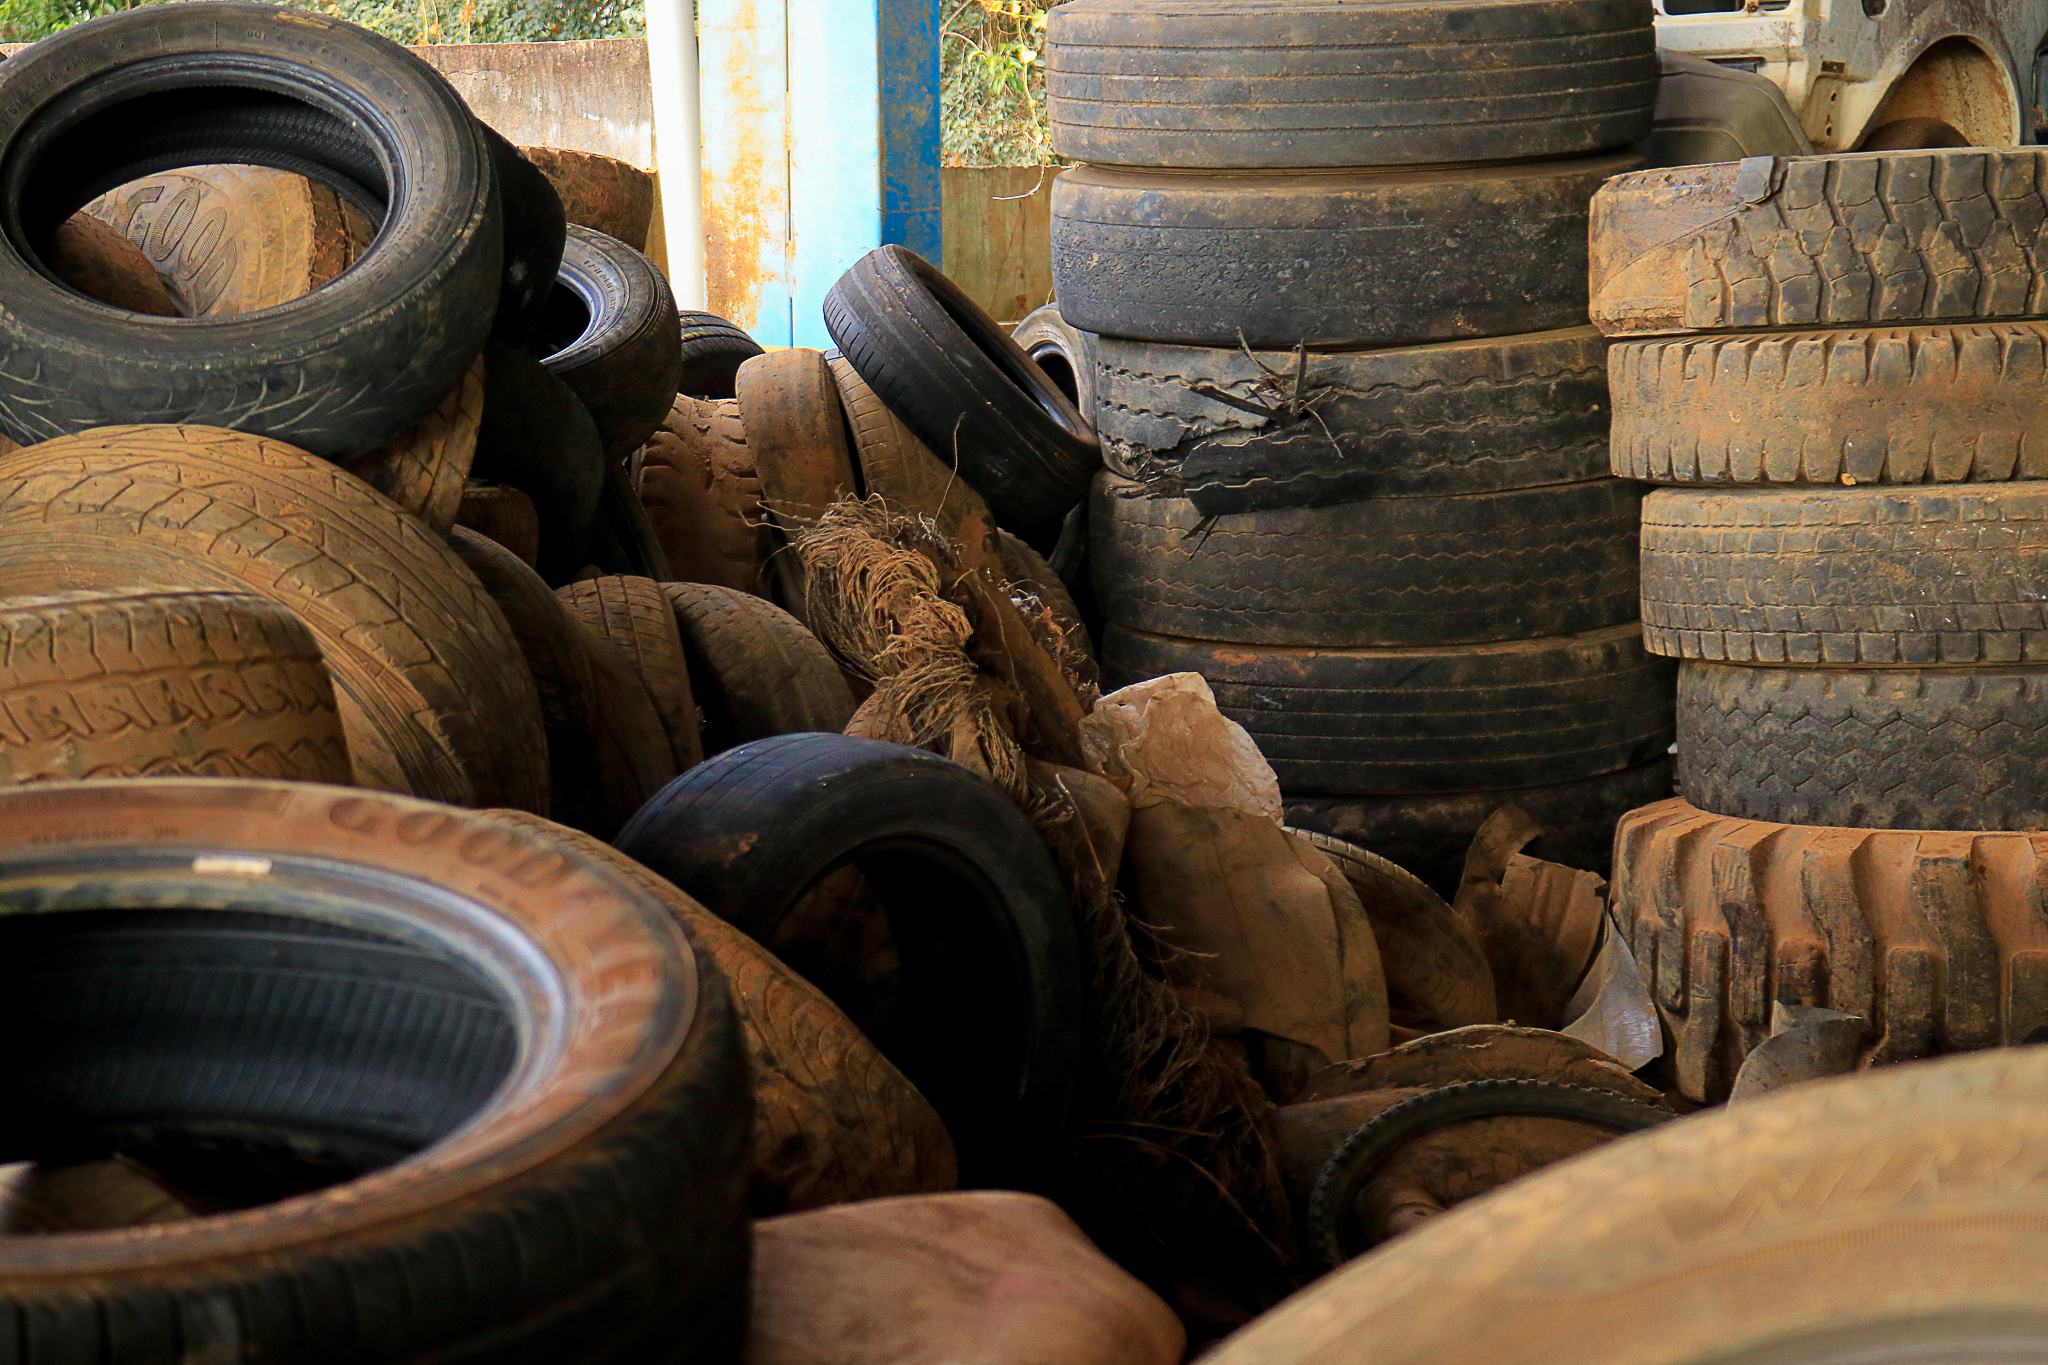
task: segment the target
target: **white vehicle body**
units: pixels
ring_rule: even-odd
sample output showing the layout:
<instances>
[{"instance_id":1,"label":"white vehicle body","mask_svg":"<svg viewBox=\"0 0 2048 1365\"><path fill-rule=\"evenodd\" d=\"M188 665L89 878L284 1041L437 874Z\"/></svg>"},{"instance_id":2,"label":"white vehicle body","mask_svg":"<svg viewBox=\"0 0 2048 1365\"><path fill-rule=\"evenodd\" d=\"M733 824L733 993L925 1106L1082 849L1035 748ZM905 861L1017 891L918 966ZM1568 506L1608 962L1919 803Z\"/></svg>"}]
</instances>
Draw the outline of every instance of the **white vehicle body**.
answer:
<instances>
[{"instance_id":1,"label":"white vehicle body","mask_svg":"<svg viewBox=\"0 0 2048 1365\"><path fill-rule=\"evenodd\" d=\"M1817 150L1851 150L1864 145L2005 145L2035 141L2039 124L2038 55L2048 34L2048 0L1660 0L1656 0L1658 45L1756 71L1780 86ZM1961 136L1950 143L1918 141L1913 134L1930 126L1914 120L1937 120ZM1706 5L1718 7L1708 12L1681 12Z\"/></svg>"}]
</instances>

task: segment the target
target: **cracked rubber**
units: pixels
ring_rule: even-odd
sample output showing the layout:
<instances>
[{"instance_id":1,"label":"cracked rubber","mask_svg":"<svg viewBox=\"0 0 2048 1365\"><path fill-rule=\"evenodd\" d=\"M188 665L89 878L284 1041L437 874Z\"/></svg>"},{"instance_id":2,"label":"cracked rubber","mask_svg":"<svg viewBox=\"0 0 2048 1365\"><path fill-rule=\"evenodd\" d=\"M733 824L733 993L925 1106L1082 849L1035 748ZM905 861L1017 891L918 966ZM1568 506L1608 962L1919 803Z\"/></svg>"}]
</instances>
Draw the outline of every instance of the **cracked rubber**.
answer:
<instances>
[{"instance_id":1,"label":"cracked rubber","mask_svg":"<svg viewBox=\"0 0 2048 1365\"><path fill-rule=\"evenodd\" d=\"M1609 912L1628 940L1666 1026L1679 1092L1700 1103L1725 1100L1743 1058L1770 1035L1772 1001L1828 1007L1864 1019L1861 1061L1880 1064L1969 1049L2048 1041L2048 925L2040 916L2039 879L2048 873L2048 836L2037 832L1886 831L1744 820L1705 813L1679 798L1626 814L1617 830Z\"/></svg>"},{"instance_id":2,"label":"cracked rubber","mask_svg":"<svg viewBox=\"0 0 2048 1365\"><path fill-rule=\"evenodd\" d=\"M1838 327L2035 316L2048 312L2048 244L2040 233L2048 215L2048 153L2033 147L1851 153L1749 160L1645 171L1620 177L1601 189L1592 204L1591 318L1604 333L1617 334L1790 327Z\"/></svg>"},{"instance_id":3,"label":"cracked rubber","mask_svg":"<svg viewBox=\"0 0 2048 1365\"><path fill-rule=\"evenodd\" d=\"M1129 171L1086 165L1061 172L1051 190L1053 280L1066 323L1102 335L1204 346L1276 349L1410 345L1578 326L1587 322L1583 280L1589 201L1604 180L1641 164L1631 153L1613 153L1585 159L1450 168L1380 168L1274 174Z\"/></svg>"},{"instance_id":4,"label":"cracked rubber","mask_svg":"<svg viewBox=\"0 0 2048 1365\"><path fill-rule=\"evenodd\" d=\"M1951 664L2048 662L2048 481L1979 486L1809 490L1658 491L1644 500L1642 514L1642 606L1646 643L1653 652L1687 658L1780 664Z\"/></svg>"},{"instance_id":5,"label":"cracked rubber","mask_svg":"<svg viewBox=\"0 0 2048 1365\"><path fill-rule=\"evenodd\" d=\"M81 591L0 601L0 782L172 776L249 777L349 785L353 776L332 686L318 643L304 624L286 608L253 593L134 588L123 591Z\"/></svg>"},{"instance_id":6,"label":"cracked rubber","mask_svg":"<svg viewBox=\"0 0 2048 1365\"><path fill-rule=\"evenodd\" d=\"M716 585L673 583L661 585L679 629L690 672L692 692L701 711L704 755L708 757L753 740L792 732L842 732L856 709L851 691L828 650L792 615L762 598Z\"/></svg>"},{"instance_id":7,"label":"cracked rubber","mask_svg":"<svg viewBox=\"0 0 2048 1365\"><path fill-rule=\"evenodd\" d=\"M1090 518L1090 561L1097 601L1109 621L1156 634L1253 644L1363 646L1460 644L1573 633L1633 620L1638 612L1637 525L1643 489L1615 479L1458 497L1381 499L1204 519L1187 499L1143 496L1140 486L1106 471L1098 477Z\"/></svg>"},{"instance_id":8,"label":"cracked rubber","mask_svg":"<svg viewBox=\"0 0 2048 1365\"><path fill-rule=\"evenodd\" d=\"M1734 484L1887 485L2048 479L2048 442L2037 430L2041 394L2048 385L2048 323L1988 322L1939 326L1694 336L1616 343L1608 356L1613 404L1612 469L1618 476L1668 484Z\"/></svg>"},{"instance_id":9,"label":"cracked rubber","mask_svg":"<svg viewBox=\"0 0 2048 1365\"><path fill-rule=\"evenodd\" d=\"M1365 165L1581 155L1634 142L1650 133L1658 78L1652 7L1643 0L1487 0L1452 5L1406 0L1367 5L1233 0L1071 0L1047 15L1047 112L1055 151L1073 161L1140 166L1268 168Z\"/></svg>"},{"instance_id":10,"label":"cracked rubber","mask_svg":"<svg viewBox=\"0 0 2048 1365\"><path fill-rule=\"evenodd\" d=\"M1674 665L1644 654L1635 622L1577 635L1429 649L1346 650L1247 646L1151 635L1112 625L1104 634L1104 691L1168 673L1197 672L1209 681L1221 712L1245 728L1275 769L1282 791L1295 795L1452 793L1570 781L1648 763L1666 752L1673 735Z\"/></svg>"},{"instance_id":11,"label":"cracked rubber","mask_svg":"<svg viewBox=\"0 0 2048 1365\"><path fill-rule=\"evenodd\" d=\"M612 575L570 584L556 591L559 599L589 627L616 648L643 682L659 716L677 772L686 771L704 758L688 660L677 622L662 584L640 577Z\"/></svg>"},{"instance_id":12,"label":"cracked rubber","mask_svg":"<svg viewBox=\"0 0 2048 1365\"><path fill-rule=\"evenodd\" d=\"M1678 693L1678 791L1702 810L1746 819L1867 828L1971 830L2028 829L2048 827L2048 666L1910 670L1765 668L1687 662L1681 666Z\"/></svg>"}]
</instances>

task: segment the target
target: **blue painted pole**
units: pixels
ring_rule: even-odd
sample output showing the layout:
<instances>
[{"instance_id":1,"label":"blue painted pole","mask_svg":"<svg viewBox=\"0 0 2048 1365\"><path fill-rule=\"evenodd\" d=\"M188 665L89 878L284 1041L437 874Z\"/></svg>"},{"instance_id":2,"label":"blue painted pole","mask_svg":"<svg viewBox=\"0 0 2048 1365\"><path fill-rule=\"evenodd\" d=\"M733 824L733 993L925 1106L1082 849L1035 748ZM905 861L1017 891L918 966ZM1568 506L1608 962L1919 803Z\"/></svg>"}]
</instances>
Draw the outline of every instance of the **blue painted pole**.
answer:
<instances>
[{"instance_id":1,"label":"blue painted pole","mask_svg":"<svg viewBox=\"0 0 2048 1365\"><path fill-rule=\"evenodd\" d=\"M881 242L903 244L943 268L939 103L941 0L880 0L881 76L882 209Z\"/></svg>"}]
</instances>

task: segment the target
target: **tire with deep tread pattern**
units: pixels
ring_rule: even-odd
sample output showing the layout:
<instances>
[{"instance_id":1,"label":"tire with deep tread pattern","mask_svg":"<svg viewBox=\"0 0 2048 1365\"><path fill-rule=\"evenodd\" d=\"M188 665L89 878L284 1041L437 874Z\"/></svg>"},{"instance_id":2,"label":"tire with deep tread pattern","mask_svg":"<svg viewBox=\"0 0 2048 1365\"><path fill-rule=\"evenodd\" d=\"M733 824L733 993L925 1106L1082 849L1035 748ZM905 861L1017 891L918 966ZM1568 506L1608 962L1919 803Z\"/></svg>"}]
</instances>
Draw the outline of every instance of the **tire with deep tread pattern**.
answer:
<instances>
[{"instance_id":1,"label":"tire with deep tread pattern","mask_svg":"<svg viewBox=\"0 0 2048 1365\"><path fill-rule=\"evenodd\" d=\"M487 815L375 793L298 783L155 779L0 790L0 912L6 1024L42 1040L8 1062L7 1151L29 1156L228 1140L375 1173L272 1203L167 1224L76 1236L0 1238L0 1331L19 1365L178 1365L200 1357L230 1365L358 1365L365 1361L708 1362L737 1359L746 1323L751 1096L744 1044L718 969L658 898L565 842Z\"/></svg>"},{"instance_id":2,"label":"tire with deep tread pattern","mask_svg":"<svg viewBox=\"0 0 2048 1365\"><path fill-rule=\"evenodd\" d=\"M1637 527L1643 489L1615 479L1456 497L1377 499L1309 509L1286 509L1205 519L1188 499L1144 496L1141 486L1105 471L1098 479L1090 516L1090 561L1097 601L1109 621L1155 634L1255 644L1356 647L1453 644L1570 634L1633 620L1638 612Z\"/></svg>"},{"instance_id":3,"label":"tire with deep tread pattern","mask_svg":"<svg viewBox=\"0 0 2048 1365\"><path fill-rule=\"evenodd\" d=\"M570 225L557 277L534 330L531 347L577 397L596 424L606 456L617 461L630 455L661 425L675 399L683 368L677 309L667 282L649 259L630 246L593 229Z\"/></svg>"},{"instance_id":4,"label":"tire with deep tread pattern","mask_svg":"<svg viewBox=\"0 0 2048 1365\"><path fill-rule=\"evenodd\" d=\"M0 456L0 578L17 594L150 585L255 591L300 616L317 639L333 681L357 783L450 801L541 808L548 797L538 699L499 608L442 539L348 473L303 451L243 433L198 427L109 427Z\"/></svg>"},{"instance_id":5,"label":"tire with deep tread pattern","mask_svg":"<svg viewBox=\"0 0 2048 1365\"><path fill-rule=\"evenodd\" d=\"M615 575L573 583L558 590L558 598L590 628L617 649L642 680L660 716L677 771L687 771L705 756L698 733L697 707L691 689L689 663L678 626L662 585L645 578Z\"/></svg>"},{"instance_id":6,"label":"tire with deep tread pattern","mask_svg":"<svg viewBox=\"0 0 2048 1365\"><path fill-rule=\"evenodd\" d=\"M315 637L291 611L255 593L139 589L0 598L0 780L9 783L87 778L181 776L262 778L349 785L352 773L332 685Z\"/></svg>"},{"instance_id":7,"label":"tire with deep tread pattern","mask_svg":"<svg viewBox=\"0 0 2048 1365\"><path fill-rule=\"evenodd\" d=\"M715 585L671 583L661 586L675 616L688 662L693 694L704 717L703 747L706 758L753 740L804 731L840 733L856 709L851 691L828 650L795 618L766 599Z\"/></svg>"},{"instance_id":8,"label":"tire with deep tread pattern","mask_svg":"<svg viewBox=\"0 0 2048 1365\"><path fill-rule=\"evenodd\" d=\"M734 383L738 367L751 357L763 354L762 348L748 333L720 316L703 311L683 310L678 315L683 362L678 385L680 394L707 399L728 399L735 396Z\"/></svg>"}]
</instances>

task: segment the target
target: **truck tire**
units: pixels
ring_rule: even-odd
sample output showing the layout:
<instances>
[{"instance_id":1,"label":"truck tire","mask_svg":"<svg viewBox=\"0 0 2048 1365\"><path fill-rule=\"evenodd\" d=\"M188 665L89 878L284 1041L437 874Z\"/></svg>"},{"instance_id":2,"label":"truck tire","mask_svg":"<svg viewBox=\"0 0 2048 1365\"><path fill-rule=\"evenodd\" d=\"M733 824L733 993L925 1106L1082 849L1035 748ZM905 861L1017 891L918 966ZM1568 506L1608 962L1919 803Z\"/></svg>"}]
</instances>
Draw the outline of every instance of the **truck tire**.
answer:
<instances>
[{"instance_id":1,"label":"truck tire","mask_svg":"<svg viewBox=\"0 0 2048 1365\"><path fill-rule=\"evenodd\" d=\"M1209 681L1221 712L1248 730L1291 798L1303 794L1436 794L1567 781L1615 772L1660 757L1672 742L1673 665L1644 654L1635 622L1574 635L1438 648L1368 649L1257 647L1151 635L1112 624L1104 635L1105 690L1168 673L1197 672Z\"/></svg>"},{"instance_id":2,"label":"truck tire","mask_svg":"<svg viewBox=\"0 0 2048 1365\"><path fill-rule=\"evenodd\" d=\"M1090 516L1090 559L1097 601L1109 621L1154 634L1253 644L1393 647L1469 643L1575 633L1633 620L1638 612L1638 518L1644 490L1615 479L1454 497L1374 499L1318 508L1294 508L1205 519L1188 499L1144 496L1141 486L1105 471L1097 480Z\"/></svg>"},{"instance_id":3,"label":"truck tire","mask_svg":"<svg viewBox=\"0 0 2048 1365\"><path fill-rule=\"evenodd\" d=\"M274 441L237 432L195 427L112 427L31 447L0 459L0 574L15 594L157 585L259 593L300 617L318 641L333 683L357 783L462 804L485 803L535 808L548 793L538 700L501 612L455 554L415 519L334 465Z\"/></svg>"},{"instance_id":4,"label":"truck tire","mask_svg":"<svg viewBox=\"0 0 2048 1365\"><path fill-rule=\"evenodd\" d=\"M0 1308L21 1365L84 1359L171 1365L200 1356L231 1365L457 1359L685 1362L736 1358L745 1326L750 1092L743 1045L720 974L659 900L566 843L490 816L379 794L294 783L163 779L0 791L0 894L6 1024L43 1040L10 1063L6 1150L20 1157L228 1142L263 1155L323 1159L350 1179L282 1202L147 1228L0 1242Z\"/></svg>"},{"instance_id":5,"label":"truck tire","mask_svg":"<svg viewBox=\"0 0 2048 1365\"><path fill-rule=\"evenodd\" d=\"M622 461L658 429L675 399L682 368L678 314L668 284L650 260L636 250L589 227L570 225L557 276L530 343L547 368L577 396L597 427L606 457Z\"/></svg>"},{"instance_id":6,"label":"truck tire","mask_svg":"<svg viewBox=\"0 0 2048 1365\"><path fill-rule=\"evenodd\" d=\"M1633 154L1613 153L1592 158L1522 164L1420 168L1384 167L1277 175L1142 172L1083 165L1060 173L1052 189L1052 276L1066 322L1097 334L1188 345L1264 349L1383 347L1582 326L1587 302L1577 274L1586 246L1589 201L1603 181L1639 165Z\"/></svg>"},{"instance_id":7,"label":"truck tire","mask_svg":"<svg viewBox=\"0 0 2048 1365\"><path fill-rule=\"evenodd\" d=\"M558 590L558 597L582 622L616 648L643 682L657 710L678 773L701 763L704 753L698 731L697 706L692 693L689 664L675 616L661 584L640 577L606 576L571 584Z\"/></svg>"},{"instance_id":8,"label":"truck tire","mask_svg":"<svg viewBox=\"0 0 2048 1365\"><path fill-rule=\"evenodd\" d=\"M754 740L798 732L842 733L856 708L852 695L830 652L791 614L757 596L714 585L671 583L661 587L674 615L688 662L692 691L703 718L703 747L706 758Z\"/></svg>"},{"instance_id":9,"label":"truck tire","mask_svg":"<svg viewBox=\"0 0 2048 1365\"><path fill-rule=\"evenodd\" d=\"M1277 5L1256 0L1180 0L1164 5L1136 0L1077 0L1047 15L1047 111L1055 151L1072 161L1139 166L1218 168L1342 167L1582 155L1635 142L1650 132L1659 72L1650 6L1640 0L1507 0L1447 7L1422 0L1372 4Z\"/></svg>"},{"instance_id":10,"label":"truck tire","mask_svg":"<svg viewBox=\"0 0 2048 1365\"><path fill-rule=\"evenodd\" d=\"M195 4L121 12L68 30L10 61L8 106L0 114L0 163L11 187L0 202L0 299L0 430L23 445L112 423L198 424L247 430L337 460L380 446L416 421L458 383L491 329L502 259L502 222L487 135L443 77L394 42L320 13L281 27L270 10L201 0ZM251 315L203 320L116 314L45 279L34 263L55 227L97 195L166 166L230 162L273 165L322 180L382 221L375 242L351 270L312 293Z\"/></svg>"}]
</instances>

